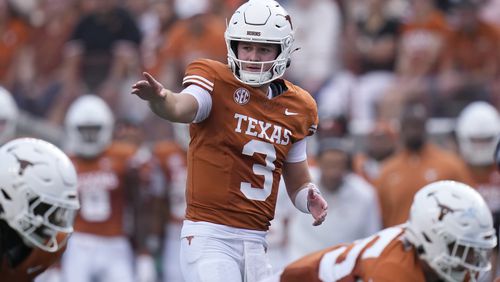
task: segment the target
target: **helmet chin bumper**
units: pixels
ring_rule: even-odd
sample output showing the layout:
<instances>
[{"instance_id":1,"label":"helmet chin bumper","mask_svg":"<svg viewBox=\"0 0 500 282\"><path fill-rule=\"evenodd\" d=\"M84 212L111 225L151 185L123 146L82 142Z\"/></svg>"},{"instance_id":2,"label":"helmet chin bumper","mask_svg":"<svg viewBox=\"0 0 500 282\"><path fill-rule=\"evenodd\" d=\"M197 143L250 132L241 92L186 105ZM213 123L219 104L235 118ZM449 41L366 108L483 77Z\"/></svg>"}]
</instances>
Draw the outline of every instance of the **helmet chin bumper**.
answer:
<instances>
[{"instance_id":1,"label":"helmet chin bumper","mask_svg":"<svg viewBox=\"0 0 500 282\"><path fill-rule=\"evenodd\" d=\"M271 81L273 76L270 71L266 71L256 72L247 71L239 70L239 80L242 82L251 86L260 86Z\"/></svg>"}]
</instances>

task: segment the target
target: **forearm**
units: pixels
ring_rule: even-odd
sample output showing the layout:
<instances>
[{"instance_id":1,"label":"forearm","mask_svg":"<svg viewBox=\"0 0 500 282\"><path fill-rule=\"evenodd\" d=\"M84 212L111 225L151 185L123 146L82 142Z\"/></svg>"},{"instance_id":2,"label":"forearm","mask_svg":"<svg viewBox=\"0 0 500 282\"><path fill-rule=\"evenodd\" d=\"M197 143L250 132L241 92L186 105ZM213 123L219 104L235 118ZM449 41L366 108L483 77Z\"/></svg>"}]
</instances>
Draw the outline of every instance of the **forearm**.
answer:
<instances>
[{"instance_id":1,"label":"forearm","mask_svg":"<svg viewBox=\"0 0 500 282\"><path fill-rule=\"evenodd\" d=\"M163 89L162 92L166 95L162 98L156 99L149 101L149 105L152 111L157 115L164 119L174 122L189 123L193 121L195 117L196 113L196 108L193 108L193 103L197 103L194 97L190 95L182 94L175 93L167 89Z\"/></svg>"},{"instance_id":2,"label":"forearm","mask_svg":"<svg viewBox=\"0 0 500 282\"><path fill-rule=\"evenodd\" d=\"M302 162L296 163L286 163L283 172L283 178L285 182L286 186L287 192L291 200L294 204L298 193L310 183L312 182L306 161Z\"/></svg>"}]
</instances>

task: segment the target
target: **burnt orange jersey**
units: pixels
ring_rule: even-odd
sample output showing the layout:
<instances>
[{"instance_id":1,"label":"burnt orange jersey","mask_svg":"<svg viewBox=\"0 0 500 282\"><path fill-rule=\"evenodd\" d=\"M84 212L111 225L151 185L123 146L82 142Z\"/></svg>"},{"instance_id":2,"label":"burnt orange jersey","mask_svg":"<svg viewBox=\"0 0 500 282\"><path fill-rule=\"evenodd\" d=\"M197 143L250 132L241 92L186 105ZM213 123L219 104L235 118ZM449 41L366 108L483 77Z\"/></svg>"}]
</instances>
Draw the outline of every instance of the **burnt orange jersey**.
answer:
<instances>
[{"instance_id":1,"label":"burnt orange jersey","mask_svg":"<svg viewBox=\"0 0 500 282\"><path fill-rule=\"evenodd\" d=\"M286 282L301 282L305 281L312 282L328 281L351 282L357 281L388 282L394 281L417 282L425 282L424 274L414 248L403 240L404 228L400 227L392 227L381 231L370 237L347 244L338 245L309 255L294 262L285 268L279 281Z\"/></svg>"},{"instance_id":2,"label":"burnt orange jersey","mask_svg":"<svg viewBox=\"0 0 500 282\"><path fill-rule=\"evenodd\" d=\"M190 124L191 141L188 153L187 206L186 218L193 221L204 221L236 227L257 230L267 230L270 222L273 218L282 168L292 144L314 133L318 122L316 103L309 93L285 80L278 81L285 91L270 100L259 90L242 83L235 78L227 65L212 60L198 60L188 66L183 82L184 87L191 84L195 84L205 89L211 94L212 106L209 116L201 122Z\"/></svg>"},{"instance_id":3,"label":"burnt orange jersey","mask_svg":"<svg viewBox=\"0 0 500 282\"><path fill-rule=\"evenodd\" d=\"M186 206L185 191L186 191L187 157L187 153L181 146L174 142L164 141L166 142L160 142L155 145L153 152L159 163L163 173L166 176L168 189L169 209L170 220L181 223L184 218Z\"/></svg>"},{"instance_id":4,"label":"burnt orange jersey","mask_svg":"<svg viewBox=\"0 0 500 282\"><path fill-rule=\"evenodd\" d=\"M81 206L75 221L75 231L89 233L96 235L107 236L119 236L124 234L123 226L125 202L125 185L129 161L136 151L137 147L123 143L114 143L99 157L89 160L80 158L73 156L71 158L77 171L78 177L78 191Z\"/></svg>"},{"instance_id":5,"label":"burnt orange jersey","mask_svg":"<svg viewBox=\"0 0 500 282\"><path fill-rule=\"evenodd\" d=\"M471 173L473 180L473 185L476 189L483 197L491 211L495 213L500 211L500 174L497 169L495 165L491 165L488 169L479 171L471 169Z\"/></svg>"},{"instance_id":6,"label":"burnt orange jersey","mask_svg":"<svg viewBox=\"0 0 500 282\"><path fill-rule=\"evenodd\" d=\"M453 180L471 184L471 178L468 170L465 164L456 154L445 150L431 143L427 143L419 153L413 153L408 150L402 150L391 157L384 162L379 177L375 182L379 196L381 210L382 214L383 226L388 227L403 223L408 220L410 209L415 193L424 186L432 182L440 180Z\"/></svg>"},{"instance_id":7,"label":"burnt orange jersey","mask_svg":"<svg viewBox=\"0 0 500 282\"><path fill-rule=\"evenodd\" d=\"M0 257L0 281L13 281L18 282L31 281L53 264L58 261L65 250L66 247L65 242L68 235L60 232L57 237L57 242L63 242L64 246L56 252L53 253L44 251L37 248L33 248L28 256L19 264L13 267L9 263L7 259Z\"/></svg>"}]
</instances>

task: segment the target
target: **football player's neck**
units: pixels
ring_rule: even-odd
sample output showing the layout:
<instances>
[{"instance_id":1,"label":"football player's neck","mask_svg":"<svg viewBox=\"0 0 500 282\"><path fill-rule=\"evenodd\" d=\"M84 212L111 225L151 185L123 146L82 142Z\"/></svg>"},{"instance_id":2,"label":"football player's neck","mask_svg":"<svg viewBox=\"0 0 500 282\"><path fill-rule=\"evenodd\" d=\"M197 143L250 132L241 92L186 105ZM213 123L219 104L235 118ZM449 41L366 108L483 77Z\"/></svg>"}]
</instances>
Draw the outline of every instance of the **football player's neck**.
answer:
<instances>
[{"instance_id":1,"label":"football player's neck","mask_svg":"<svg viewBox=\"0 0 500 282\"><path fill-rule=\"evenodd\" d=\"M267 84L263 84L259 86L256 86L255 89L260 90L258 91L262 93L265 97L269 97L268 96L270 90L269 87L270 83L265 83Z\"/></svg>"}]
</instances>

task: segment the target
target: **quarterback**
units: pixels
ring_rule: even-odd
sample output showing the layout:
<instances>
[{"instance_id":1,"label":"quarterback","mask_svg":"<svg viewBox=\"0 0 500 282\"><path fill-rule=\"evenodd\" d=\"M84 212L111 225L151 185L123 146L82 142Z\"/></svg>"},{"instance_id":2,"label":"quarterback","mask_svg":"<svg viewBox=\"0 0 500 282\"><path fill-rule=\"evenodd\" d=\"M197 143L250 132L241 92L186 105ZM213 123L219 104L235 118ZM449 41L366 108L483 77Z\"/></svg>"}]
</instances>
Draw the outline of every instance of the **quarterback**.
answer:
<instances>
[{"instance_id":1,"label":"quarterback","mask_svg":"<svg viewBox=\"0 0 500 282\"><path fill-rule=\"evenodd\" d=\"M279 182L282 174L290 198L298 209L313 216L313 226L323 222L327 212L327 204L311 180L306 159L306 137L315 133L318 121L316 103L308 92L281 78L290 62L294 39L291 17L277 2L270 0L250 0L236 10L229 21L225 34L228 56L228 64L202 59L193 62L187 67L181 93L174 93L166 88L148 73L144 73L145 79L132 85L132 93L147 101L154 113L172 122L190 123L191 139L188 150L188 166L186 195L187 207L181 235L181 270L186 281L258 281L269 274L270 268L265 253L267 247L265 236L275 211Z\"/></svg>"}]
</instances>

